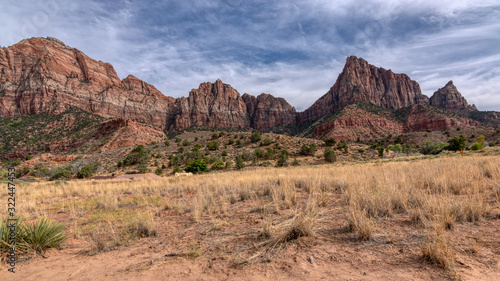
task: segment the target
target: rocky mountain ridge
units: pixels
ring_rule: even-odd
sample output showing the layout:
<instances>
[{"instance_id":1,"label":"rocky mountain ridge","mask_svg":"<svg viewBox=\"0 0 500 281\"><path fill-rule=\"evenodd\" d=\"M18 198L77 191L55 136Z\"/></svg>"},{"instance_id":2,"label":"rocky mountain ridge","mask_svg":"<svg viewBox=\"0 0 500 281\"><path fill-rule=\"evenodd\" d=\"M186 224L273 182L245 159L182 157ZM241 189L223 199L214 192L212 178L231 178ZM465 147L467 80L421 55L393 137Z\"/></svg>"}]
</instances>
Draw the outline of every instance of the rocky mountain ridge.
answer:
<instances>
[{"instance_id":1,"label":"rocky mountain ridge","mask_svg":"<svg viewBox=\"0 0 500 281\"><path fill-rule=\"evenodd\" d=\"M325 123L314 127L310 135L319 138L327 135L354 135L346 132L354 128L364 128L367 137L380 135L369 128L378 128L382 131L405 132L419 130L447 129L461 125L478 126L480 122L457 116L429 119L435 107L461 114L466 111L466 117L474 118L478 116L493 126L500 125L497 113L480 113L474 105L470 106L451 81L429 98L421 93L419 84L404 74L396 74L389 70L371 65L363 59L352 56L347 58L344 69L328 92L303 112L298 112L284 98L277 98L269 94L262 94L256 97L246 93L242 95L235 89L221 81L201 83L199 87L190 91L188 97L173 98L164 95L153 86L131 75L121 81L111 64L91 59L80 51L70 47L55 38L29 38L9 47L0 49L0 116L13 116L22 114L61 113L73 106L106 118L117 118L147 123L165 130L183 130L191 127L272 130L277 127L298 127L320 121ZM375 116L369 112L353 108L347 116L340 119L331 120L326 117L339 112L353 103L366 103L390 110L420 110L422 119L410 118L403 122L379 115ZM426 107L414 107L418 105L429 105ZM340 127L344 133L337 134Z\"/></svg>"}]
</instances>

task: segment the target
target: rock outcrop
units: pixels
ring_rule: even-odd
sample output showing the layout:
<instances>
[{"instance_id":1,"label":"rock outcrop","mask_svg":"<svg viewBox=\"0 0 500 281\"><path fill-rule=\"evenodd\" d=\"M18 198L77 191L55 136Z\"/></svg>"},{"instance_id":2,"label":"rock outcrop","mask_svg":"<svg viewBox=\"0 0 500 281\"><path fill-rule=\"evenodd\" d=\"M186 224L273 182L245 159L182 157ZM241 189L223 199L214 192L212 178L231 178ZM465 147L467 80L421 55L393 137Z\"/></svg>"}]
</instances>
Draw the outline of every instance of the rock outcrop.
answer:
<instances>
[{"instance_id":1,"label":"rock outcrop","mask_svg":"<svg viewBox=\"0 0 500 281\"><path fill-rule=\"evenodd\" d=\"M176 111L173 123L166 127L169 129L182 129L194 126L197 127L218 127L223 128L227 127L244 128L250 128L250 121L248 117L245 104L239 93L228 84L224 84L220 79L213 83L204 83L200 84L199 88L191 90L188 98L179 98L176 102Z\"/></svg>"},{"instance_id":2,"label":"rock outcrop","mask_svg":"<svg viewBox=\"0 0 500 281\"><path fill-rule=\"evenodd\" d=\"M295 126L297 113L294 107L292 107L284 98L277 98L269 94L265 94L263 93L257 97L245 94L242 97L246 105L251 122L252 127L259 130L264 129L291 124Z\"/></svg>"},{"instance_id":3,"label":"rock outcrop","mask_svg":"<svg viewBox=\"0 0 500 281\"><path fill-rule=\"evenodd\" d=\"M299 113L283 99L265 93L256 97L246 94L241 97L237 90L219 80L214 83L201 83L197 89L191 90L188 97L174 98L165 96L153 86L131 75L121 81L111 64L93 60L77 49L67 46L55 38L30 38L9 47L0 49L0 116L12 116L20 114L61 113L72 106L108 118L141 122L166 130L179 130L194 127L256 129L263 130L288 125L305 127L314 124L314 130L307 128L307 132L316 137L333 136L348 138L358 135L369 137L404 131L451 128L457 126L473 126L479 123L466 118L461 119L444 115L435 116L419 107L412 108L407 123L369 112L356 107L349 108L335 119L328 119L350 105L357 103L367 103L392 110L430 104L478 120L488 120L489 124L499 124L496 114L478 114L474 105L470 106L458 91L451 81L443 88L438 90L430 99L421 93L419 85L404 74L396 74L391 71L368 64L364 59L352 56L347 58L345 67L329 91L304 112ZM140 128L132 125L119 126L126 128ZM107 125L119 125L116 120Z\"/></svg>"},{"instance_id":4,"label":"rock outcrop","mask_svg":"<svg viewBox=\"0 0 500 281\"><path fill-rule=\"evenodd\" d=\"M72 106L106 117L123 117L150 123L156 126L164 127L172 105L175 99L166 97L152 86L132 76L120 81L113 67L108 63L93 60L78 50L67 46L55 38L30 38L22 41L10 47L0 49L0 116L11 116L19 114L35 114L46 112L57 114Z\"/></svg>"},{"instance_id":5,"label":"rock outcrop","mask_svg":"<svg viewBox=\"0 0 500 281\"><path fill-rule=\"evenodd\" d=\"M346 106L355 102L364 102L391 109L398 109L412 105L422 103L429 103L428 97L422 94L418 83L412 80L405 74L394 74L391 70L387 70L370 65L363 59L352 56L347 58L346 63L342 72L338 77L336 82L329 91L309 108L299 115L299 123L317 120L329 113L335 112Z\"/></svg>"},{"instance_id":6,"label":"rock outcrop","mask_svg":"<svg viewBox=\"0 0 500 281\"><path fill-rule=\"evenodd\" d=\"M446 109L455 111L459 111L465 109L473 110L477 111L476 105L469 105L467 101L461 94L457 89L453 83L453 81L449 81L443 88L438 89L433 95L430 99L430 104L434 106Z\"/></svg>"}]
</instances>

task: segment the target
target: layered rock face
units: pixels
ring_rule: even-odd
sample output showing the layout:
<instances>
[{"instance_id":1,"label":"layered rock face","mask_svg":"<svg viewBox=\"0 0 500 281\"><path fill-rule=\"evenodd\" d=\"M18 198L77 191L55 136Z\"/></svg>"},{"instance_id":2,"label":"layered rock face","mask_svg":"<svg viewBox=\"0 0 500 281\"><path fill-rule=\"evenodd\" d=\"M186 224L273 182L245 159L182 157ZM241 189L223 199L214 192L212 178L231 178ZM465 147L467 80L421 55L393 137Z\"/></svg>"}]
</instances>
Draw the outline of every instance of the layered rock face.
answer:
<instances>
[{"instance_id":1,"label":"layered rock face","mask_svg":"<svg viewBox=\"0 0 500 281\"><path fill-rule=\"evenodd\" d=\"M434 106L446 109L455 111L464 109L477 110L476 105L469 105L467 101L461 94L454 85L453 81L449 81L443 88L438 89L433 95L430 99L430 104Z\"/></svg>"},{"instance_id":2,"label":"layered rock face","mask_svg":"<svg viewBox=\"0 0 500 281\"><path fill-rule=\"evenodd\" d=\"M163 131L155 127L145 124L138 123L128 119L116 118L100 124L98 131L93 137L95 140L106 139L108 140L99 146L95 147L96 150L99 149L103 151L108 151L123 147L128 147L142 144L143 145L149 144L153 141L160 142L166 137Z\"/></svg>"},{"instance_id":3,"label":"layered rock face","mask_svg":"<svg viewBox=\"0 0 500 281\"><path fill-rule=\"evenodd\" d=\"M365 111L354 104L344 107L338 117L333 120L323 123L314 129L312 136L320 139L328 137L332 137L339 140L355 140L359 137L361 139L370 139L382 137L391 134L395 135L403 132L404 128L402 124L388 118Z\"/></svg>"},{"instance_id":4,"label":"layered rock face","mask_svg":"<svg viewBox=\"0 0 500 281\"><path fill-rule=\"evenodd\" d=\"M72 106L106 117L125 117L150 123L161 127L165 126L166 118L175 99L165 96L152 86L132 76L127 77L122 82L110 64L91 59L78 50L67 46L55 38L30 38L10 47L0 49L0 116L10 116L18 114L36 114L44 112L59 113Z\"/></svg>"},{"instance_id":5,"label":"layered rock face","mask_svg":"<svg viewBox=\"0 0 500 281\"><path fill-rule=\"evenodd\" d=\"M188 98L179 98L176 102L176 112L173 123L166 127L170 129L182 129L194 126L199 127L205 126L208 127L225 127L246 128L250 128L250 121L248 117L245 104L238 92L229 85L225 84L219 79L214 83L201 83L198 89L193 89L189 94Z\"/></svg>"},{"instance_id":6,"label":"layered rock face","mask_svg":"<svg viewBox=\"0 0 500 281\"><path fill-rule=\"evenodd\" d=\"M355 102L364 102L391 109L398 109L415 104L424 103L429 103L428 97L422 94L418 83L412 80L405 74L395 74L390 70L376 67L367 63L364 59L353 56L347 58L346 63L342 72L338 77L336 82L330 90L310 107L299 116L299 123L316 120L331 112L335 112L346 106Z\"/></svg>"},{"instance_id":7,"label":"layered rock face","mask_svg":"<svg viewBox=\"0 0 500 281\"><path fill-rule=\"evenodd\" d=\"M245 94L242 97L246 105L249 116L252 123L252 127L256 129L263 129L290 124L295 125L297 113L294 107L292 107L284 98L276 98L271 95L263 93L257 97Z\"/></svg>"},{"instance_id":8,"label":"layered rock face","mask_svg":"<svg viewBox=\"0 0 500 281\"><path fill-rule=\"evenodd\" d=\"M0 116L11 116L19 114L35 114L46 112L57 114L72 106L109 118L119 117L148 123L164 129L183 129L194 126L199 127L230 127L266 129L271 127L295 122L295 110L283 99L265 95L258 96L254 105L256 109L249 113L247 109L249 106L235 89L219 80L214 83L201 83L198 89L193 89L188 96L176 99L165 96L153 86L131 75L121 81L110 64L93 60L78 50L67 46L56 38L30 38L22 41L10 47L0 49Z\"/></svg>"}]
</instances>

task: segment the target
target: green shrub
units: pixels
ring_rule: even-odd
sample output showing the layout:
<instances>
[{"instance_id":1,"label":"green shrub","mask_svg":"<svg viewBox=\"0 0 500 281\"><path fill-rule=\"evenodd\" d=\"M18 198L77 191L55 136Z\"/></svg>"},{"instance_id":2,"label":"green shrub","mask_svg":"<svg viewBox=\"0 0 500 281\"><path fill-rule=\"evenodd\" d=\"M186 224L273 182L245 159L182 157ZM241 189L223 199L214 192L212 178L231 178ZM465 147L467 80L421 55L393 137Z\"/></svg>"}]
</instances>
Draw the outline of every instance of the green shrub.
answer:
<instances>
[{"instance_id":1,"label":"green shrub","mask_svg":"<svg viewBox=\"0 0 500 281\"><path fill-rule=\"evenodd\" d=\"M232 167L233 163L232 161L227 161L225 165L225 169L230 169Z\"/></svg>"},{"instance_id":2,"label":"green shrub","mask_svg":"<svg viewBox=\"0 0 500 281\"><path fill-rule=\"evenodd\" d=\"M19 178L29 173L30 172L30 168L28 166L24 166L20 168L18 168L15 172L15 177L18 178Z\"/></svg>"},{"instance_id":3,"label":"green shrub","mask_svg":"<svg viewBox=\"0 0 500 281\"><path fill-rule=\"evenodd\" d=\"M264 158L265 154L265 151L261 149L257 148L256 148L254 152L255 157L258 159Z\"/></svg>"},{"instance_id":4,"label":"green shrub","mask_svg":"<svg viewBox=\"0 0 500 281\"><path fill-rule=\"evenodd\" d=\"M179 165L180 157L177 155L172 154L172 155L169 156L169 162L168 166L170 167L177 166Z\"/></svg>"},{"instance_id":5,"label":"green shrub","mask_svg":"<svg viewBox=\"0 0 500 281\"><path fill-rule=\"evenodd\" d=\"M264 156L265 159L268 160L272 160L274 159L276 154L276 150L275 150L271 148L267 148L266 152Z\"/></svg>"},{"instance_id":6,"label":"green shrub","mask_svg":"<svg viewBox=\"0 0 500 281\"><path fill-rule=\"evenodd\" d=\"M459 138L455 137L449 140L448 139L448 144L445 148L446 150L455 151L464 150L465 148L465 146L466 140L464 136L460 136Z\"/></svg>"},{"instance_id":7,"label":"green shrub","mask_svg":"<svg viewBox=\"0 0 500 281\"><path fill-rule=\"evenodd\" d=\"M364 149L363 149L358 149L358 151L362 156L365 151Z\"/></svg>"},{"instance_id":8,"label":"green shrub","mask_svg":"<svg viewBox=\"0 0 500 281\"><path fill-rule=\"evenodd\" d=\"M218 150L219 148L219 142L217 140L213 140L215 141L212 141L208 143L207 143L206 147L208 148L206 149L213 150Z\"/></svg>"},{"instance_id":9,"label":"green shrub","mask_svg":"<svg viewBox=\"0 0 500 281\"><path fill-rule=\"evenodd\" d=\"M177 151L179 151L177 152L181 154L184 153L185 149L184 147L179 147Z\"/></svg>"},{"instance_id":10,"label":"green shrub","mask_svg":"<svg viewBox=\"0 0 500 281\"><path fill-rule=\"evenodd\" d=\"M31 160L34 156L30 154L28 154L27 156L26 154L25 160Z\"/></svg>"},{"instance_id":11,"label":"green shrub","mask_svg":"<svg viewBox=\"0 0 500 281\"><path fill-rule=\"evenodd\" d=\"M208 171L208 167L206 162L200 159L189 161L185 169L186 172L197 173L209 172Z\"/></svg>"},{"instance_id":12,"label":"green shrub","mask_svg":"<svg viewBox=\"0 0 500 281\"><path fill-rule=\"evenodd\" d=\"M37 252L42 253L49 248L56 248L60 246L60 244L66 240L66 236L64 232L64 225L56 223L46 218L42 217L41 219L34 223L30 224L29 223L20 228L24 228L25 237L22 238L29 246L29 247Z\"/></svg>"},{"instance_id":13,"label":"green shrub","mask_svg":"<svg viewBox=\"0 0 500 281\"><path fill-rule=\"evenodd\" d=\"M261 138L261 134L260 131L257 131L253 133L250 137L250 139L251 143L255 143L260 141L262 137Z\"/></svg>"},{"instance_id":14,"label":"green shrub","mask_svg":"<svg viewBox=\"0 0 500 281\"><path fill-rule=\"evenodd\" d=\"M221 155L223 156L227 156L228 154L227 150L223 150L223 151Z\"/></svg>"},{"instance_id":15,"label":"green shrub","mask_svg":"<svg viewBox=\"0 0 500 281\"><path fill-rule=\"evenodd\" d=\"M289 152L286 150L281 151L281 152L276 164L277 167L286 167L290 164L288 162L289 156Z\"/></svg>"},{"instance_id":16,"label":"green shrub","mask_svg":"<svg viewBox=\"0 0 500 281\"><path fill-rule=\"evenodd\" d=\"M178 137L175 138L175 143L179 144L182 140Z\"/></svg>"},{"instance_id":17,"label":"green shrub","mask_svg":"<svg viewBox=\"0 0 500 281\"><path fill-rule=\"evenodd\" d=\"M163 154L158 152L155 157L157 158L161 158L163 155Z\"/></svg>"},{"instance_id":18,"label":"green shrub","mask_svg":"<svg viewBox=\"0 0 500 281\"><path fill-rule=\"evenodd\" d=\"M239 148L243 147L243 144L241 140L239 138L237 141L236 139L236 144Z\"/></svg>"},{"instance_id":19,"label":"green shrub","mask_svg":"<svg viewBox=\"0 0 500 281\"><path fill-rule=\"evenodd\" d=\"M123 163L120 159L117 163L117 167L120 168L123 164Z\"/></svg>"},{"instance_id":20,"label":"green shrub","mask_svg":"<svg viewBox=\"0 0 500 281\"><path fill-rule=\"evenodd\" d=\"M336 144L336 140L333 138L326 138L325 140L324 138L325 145L330 146L334 146Z\"/></svg>"},{"instance_id":21,"label":"green shrub","mask_svg":"<svg viewBox=\"0 0 500 281\"><path fill-rule=\"evenodd\" d=\"M69 167L58 167L51 170L50 171L50 175L49 180L51 181L59 179L63 179L68 180L72 178L72 175L69 169Z\"/></svg>"},{"instance_id":22,"label":"green shrub","mask_svg":"<svg viewBox=\"0 0 500 281\"><path fill-rule=\"evenodd\" d=\"M169 140L165 140L164 144L167 146L170 146L170 141Z\"/></svg>"},{"instance_id":23,"label":"green shrub","mask_svg":"<svg viewBox=\"0 0 500 281\"><path fill-rule=\"evenodd\" d=\"M332 149L328 148L327 148L324 153L324 157L326 162L331 163L336 162L336 157L335 153Z\"/></svg>"},{"instance_id":24,"label":"green shrub","mask_svg":"<svg viewBox=\"0 0 500 281\"><path fill-rule=\"evenodd\" d=\"M155 171L156 176L157 175L161 175L163 172L163 171L162 167L157 167Z\"/></svg>"},{"instance_id":25,"label":"green shrub","mask_svg":"<svg viewBox=\"0 0 500 281\"><path fill-rule=\"evenodd\" d=\"M138 172L141 173L145 173L149 172L149 169L147 163L140 163L137 167Z\"/></svg>"},{"instance_id":26,"label":"green shrub","mask_svg":"<svg viewBox=\"0 0 500 281\"><path fill-rule=\"evenodd\" d=\"M219 134L217 133L213 133L211 137L212 137L213 141L214 140L219 138Z\"/></svg>"},{"instance_id":27,"label":"green shrub","mask_svg":"<svg viewBox=\"0 0 500 281\"><path fill-rule=\"evenodd\" d=\"M260 146L266 146L272 144L272 140L268 138L264 139L260 144Z\"/></svg>"},{"instance_id":28,"label":"green shrub","mask_svg":"<svg viewBox=\"0 0 500 281\"><path fill-rule=\"evenodd\" d=\"M480 150L484 148L482 144L480 143L475 143L469 148L472 150Z\"/></svg>"},{"instance_id":29,"label":"green shrub","mask_svg":"<svg viewBox=\"0 0 500 281\"><path fill-rule=\"evenodd\" d=\"M235 140L234 142L234 139L229 139L227 143L227 145L231 145L234 144Z\"/></svg>"},{"instance_id":30,"label":"green shrub","mask_svg":"<svg viewBox=\"0 0 500 281\"><path fill-rule=\"evenodd\" d=\"M237 156L236 158L235 156L235 165L236 169L240 170L241 169L245 168L245 166L246 166L242 157L241 156Z\"/></svg>"},{"instance_id":31,"label":"green shrub","mask_svg":"<svg viewBox=\"0 0 500 281\"><path fill-rule=\"evenodd\" d=\"M151 152L149 149L145 149L143 145L138 145L140 146L135 147L126 157L123 161L124 166L137 164L140 163L144 163L148 161L151 157Z\"/></svg>"},{"instance_id":32,"label":"green shrub","mask_svg":"<svg viewBox=\"0 0 500 281\"><path fill-rule=\"evenodd\" d=\"M385 148L383 146L379 146L378 148L377 146L377 152L378 150L379 157L383 157L383 155Z\"/></svg>"},{"instance_id":33,"label":"green shrub","mask_svg":"<svg viewBox=\"0 0 500 281\"><path fill-rule=\"evenodd\" d=\"M188 141L190 140L185 139L187 140L185 140L182 142L182 146L190 146L191 144L192 143Z\"/></svg>"},{"instance_id":34,"label":"green shrub","mask_svg":"<svg viewBox=\"0 0 500 281\"><path fill-rule=\"evenodd\" d=\"M309 145L303 144L299 152L300 155L304 155L305 156L309 155L310 156L314 156L314 155L316 151L317 145L314 143L313 143Z\"/></svg>"},{"instance_id":35,"label":"green shrub","mask_svg":"<svg viewBox=\"0 0 500 281\"><path fill-rule=\"evenodd\" d=\"M89 163L84 165L77 173L77 177L80 178L85 178L92 177L95 172L97 172L98 169L101 165L101 163L97 162L95 163Z\"/></svg>"},{"instance_id":36,"label":"green shrub","mask_svg":"<svg viewBox=\"0 0 500 281\"><path fill-rule=\"evenodd\" d=\"M420 153L427 155L431 154L434 155L438 154L446 147L446 143L434 143L429 141L421 145L420 149Z\"/></svg>"},{"instance_id":37,"label":"green shrub","mask_svg":"<svg viewBox=\"0 0 500 281\"><path fill-rule=\"evenodd\" d=\"M212 170L219 170L223 168L225 163L222 161L218 161L220 162L216 162L212 164L211 169Z\"/></svg>"},{"instance_id":38,"label":"green shrub","mask_svg":"<svg viewBox=\"0 0 500 281\"><path fill-rule=\"evenodd\" d=\"M300 166L300 163L295 157L294 160L291 164L291 166Z\"/></svg>"}]
</instances>

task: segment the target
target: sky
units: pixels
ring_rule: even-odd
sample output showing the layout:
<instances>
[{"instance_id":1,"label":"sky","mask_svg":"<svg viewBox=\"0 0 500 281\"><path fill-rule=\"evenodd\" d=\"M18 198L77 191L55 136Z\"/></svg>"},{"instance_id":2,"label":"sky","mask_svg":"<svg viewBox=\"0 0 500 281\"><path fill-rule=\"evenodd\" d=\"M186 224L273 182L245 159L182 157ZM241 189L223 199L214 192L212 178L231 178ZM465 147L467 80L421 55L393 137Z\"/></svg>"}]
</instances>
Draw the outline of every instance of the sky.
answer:
<instances>
[{"instance_id":1,"label":"sky","mask_svg":"<svg viewBox=\"0 0 500 281\"><path fill-rule=\"evenodd\" d=\"M131 74L155 86L165 95L175 97L186 96L202 82L213 82L218 78L240 92L255 95L265 93L284 98L299 111L304 110L326 93L335 82L345 63L346 57L353 55L363 58L373 65L408 75L419 83L423 93L429 97L451 79L468 101L482 110L500 111L500 20L500 1L437 0L370 0L346 1L324 0L255 1L233 0L153 1L119 0L107 1L82 0L2 0L0 12L0 46L9 46L29 37L55 37L95 59L111 63L121 79Z\"/></svg>"}]
</instances>

